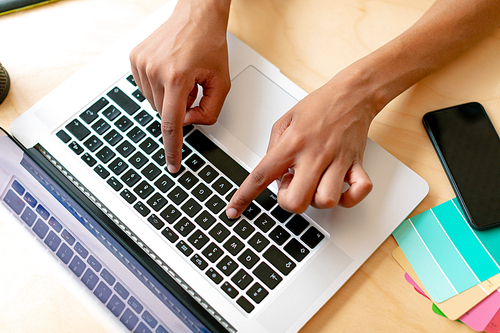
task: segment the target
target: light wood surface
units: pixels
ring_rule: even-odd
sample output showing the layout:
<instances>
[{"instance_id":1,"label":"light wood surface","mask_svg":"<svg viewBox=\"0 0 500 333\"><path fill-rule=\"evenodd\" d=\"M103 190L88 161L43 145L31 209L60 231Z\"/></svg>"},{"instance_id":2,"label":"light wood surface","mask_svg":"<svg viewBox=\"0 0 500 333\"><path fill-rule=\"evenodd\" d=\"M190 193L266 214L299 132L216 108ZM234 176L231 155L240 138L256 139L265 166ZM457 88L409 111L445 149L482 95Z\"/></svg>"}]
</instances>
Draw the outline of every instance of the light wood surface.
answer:
<instances>
[{"instance_id":1,"label":"light wood surface","mask_svg":"<svg viewBox=\"0 0 500 333\"><path fill-rule=\"evenodd\" d=\"M277 66L287 76L308 92L313 91L346 66L374 50L402 32L416 21L434 1L427 0L353 0L233 0L229 26L229 30ZM0 61L7 69L13 81L8 98L0 105L0 126L8 130L13 120L163 4L164 0L63 0L29 10L0 17ZM497 30L455 61L422 81L390 103L375 120L370 131L370 137L424 178L430 185L430 193L412 214L418 213L452 198L454 194L421 124L421 117L425 112L452 105L472 101L482 102L496 127L500 128L500 31ZM383 244L342 288L302 329L301 333L374 331L379 332L473 332L464 325L433 314L429 301L416 293L403 277L404 272L392 257L391 252L397 245L391 236ZM38 331L51 331L58 319L55 311L49 311L36 326ZM92 325L82 320L65 320L64 332L82 332ZM6 318L0 315L0 331L12 331ZM13 304L6 304L0 292L0 313ZM67 302L55 296L62 309ZM0 262L5 262L6 253L0 254ZM4 242L6 235L0 233L0 243ZM15 304L21 310L23 304Z\"/></svg>"}]
</instances>

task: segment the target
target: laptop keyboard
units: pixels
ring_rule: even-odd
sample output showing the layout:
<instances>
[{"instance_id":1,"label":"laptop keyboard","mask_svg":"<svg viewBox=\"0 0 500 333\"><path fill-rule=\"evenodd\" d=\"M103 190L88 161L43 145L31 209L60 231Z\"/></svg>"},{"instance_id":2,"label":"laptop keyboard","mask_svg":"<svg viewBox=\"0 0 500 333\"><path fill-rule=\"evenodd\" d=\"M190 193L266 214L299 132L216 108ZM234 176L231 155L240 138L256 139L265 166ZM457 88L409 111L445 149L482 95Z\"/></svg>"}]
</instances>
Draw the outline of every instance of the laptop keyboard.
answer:
<instances>
[{"instance_id":1,"label":"laptop keyboard","mask_svg":"<svg viewBox=\"0 0 500 333\"><path fill-rule=\"evenodd\" d=\"M2 200L25 224L37 237L52 254L86 286L127 329L134 332L146 333L150 332L167 333L167 331L143 304L128 289L93 252L70 232L64 226L58 218L51 213L41 201L33 196L25 186L14 180L6 191Z\"/></svg>"},{"instance_id":2,"label":"laptop keyboard","mask_svg":"<svg viewBox=\"0 0 500 333\"><path fill-rule=\"evenodd\" d=\"M57 131L56 136L110 187L175 248L206 278L216 285L225 296L237 304L245 313L250 313L265 301L298 267L306 262L328 237L327 233L315 223L300 215L292 214L279 207L274 193L267 189L255 199L239 219L227 219L225 208L231 197L249 173L198 129L191 125L185 127L181 170L175 174L167 172L161 132L159 115L145 110L151 108L137 87L131 74L118 82L116 86L104 94L88 108Z\"/></svg>"}]
</instances>

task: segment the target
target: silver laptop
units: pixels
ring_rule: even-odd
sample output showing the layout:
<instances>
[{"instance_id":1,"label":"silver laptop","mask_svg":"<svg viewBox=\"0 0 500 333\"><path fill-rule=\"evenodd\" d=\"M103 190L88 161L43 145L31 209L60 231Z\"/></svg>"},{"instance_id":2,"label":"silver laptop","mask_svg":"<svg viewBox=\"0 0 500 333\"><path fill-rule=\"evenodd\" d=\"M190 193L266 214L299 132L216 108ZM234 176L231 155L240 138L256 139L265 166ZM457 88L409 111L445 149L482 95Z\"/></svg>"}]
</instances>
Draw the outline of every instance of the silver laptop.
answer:
<instances>
[{"instance_id":1,"label":"silver laptop","mask_svg":"<svg viewBox=\"0 0 500 333\"><path fill-rule=\"evenodd\" d=\"M98 299L96 311L109 311L107 319L122 329L136 332L296 332L321 308L420 202L429 191L426 182L374 142L368 140L363 164L374 184L374 189L360 204L350 209L308 210L302 215L289 214L278 206L272 185L260 195L237 221L225 219L224 208L237 187L264 155L273 123L306 94L270 63L231 34L228 38L232 87L217 123L212 126L187 126L184 130L183 165L181 172L173 175L166 172L158 117L138 89L130 73L128 56L131 49L167 20L176 3L170 1L123 39L74 75L16 120L11 127L12 134L27 151L17 148L16 158L2 160L4 172L0 184L2 202L11 215L15 216L89 294ZM13 142L3 135L4 144L15 150Z\"/></svg>"}]
</instances>

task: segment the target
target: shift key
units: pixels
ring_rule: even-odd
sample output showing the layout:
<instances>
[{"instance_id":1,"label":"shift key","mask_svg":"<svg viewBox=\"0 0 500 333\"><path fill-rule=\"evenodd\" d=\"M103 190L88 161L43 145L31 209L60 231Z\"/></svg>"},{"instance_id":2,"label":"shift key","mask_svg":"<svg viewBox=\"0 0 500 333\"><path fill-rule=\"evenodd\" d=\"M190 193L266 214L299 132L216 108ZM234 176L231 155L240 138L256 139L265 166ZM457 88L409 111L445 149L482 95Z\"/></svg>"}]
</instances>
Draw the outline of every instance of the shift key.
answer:
<instances>
[{"instance_id":1,"label":"shift key","mask_svg":"<svg viewBox=\"0 0 500 333\"><path fill-rule=\"evenodd\" d=\"M289 258L279 250L276 246L272 245L264 254L264 257L282 273L282 274L287 275L296 267L296 264Z\"/></svg>"}]
</instances>

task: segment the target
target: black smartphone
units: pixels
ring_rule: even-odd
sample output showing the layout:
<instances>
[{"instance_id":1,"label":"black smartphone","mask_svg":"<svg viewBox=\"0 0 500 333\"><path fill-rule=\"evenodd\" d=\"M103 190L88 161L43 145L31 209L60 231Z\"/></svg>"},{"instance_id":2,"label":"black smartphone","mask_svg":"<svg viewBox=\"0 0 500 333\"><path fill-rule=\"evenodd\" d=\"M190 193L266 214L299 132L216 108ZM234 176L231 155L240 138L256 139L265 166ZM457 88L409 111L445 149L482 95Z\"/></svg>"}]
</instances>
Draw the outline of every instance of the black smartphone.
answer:
<instances>
[{"instance_id":1,"label":"black smartphone","mask_svg":"<svg viewBox=\"0 0 500 333\"><path fill-rule=\"evenodd\" d=\"M476 102L472 102L426 113L423 118L423 123L448 177L469 223L474 228L478 230L484 230L500 225L500 139L483 106Z\"/></svg>"}]
</instances>

